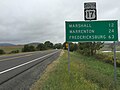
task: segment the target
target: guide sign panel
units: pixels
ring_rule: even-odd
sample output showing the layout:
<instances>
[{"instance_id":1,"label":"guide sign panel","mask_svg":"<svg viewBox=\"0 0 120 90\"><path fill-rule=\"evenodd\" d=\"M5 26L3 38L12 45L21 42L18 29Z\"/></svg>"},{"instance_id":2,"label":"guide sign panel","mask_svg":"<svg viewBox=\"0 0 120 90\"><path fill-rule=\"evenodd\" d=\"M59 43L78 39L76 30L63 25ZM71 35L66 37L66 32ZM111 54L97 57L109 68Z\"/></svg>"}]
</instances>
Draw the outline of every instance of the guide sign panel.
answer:
<instances>
[{"instance_id":1,"label":"guide sign panel","mask_svg":"<svg viewBox=\"0 0 120 90\"><path fill-rule=\"evenodd\" d=\"M116 20L110 20L108 21L67 21L65 22L66 28L66 41L69 42L73 42L88 41L118 41L118 21Z\"/></svg>"}]
</instances>

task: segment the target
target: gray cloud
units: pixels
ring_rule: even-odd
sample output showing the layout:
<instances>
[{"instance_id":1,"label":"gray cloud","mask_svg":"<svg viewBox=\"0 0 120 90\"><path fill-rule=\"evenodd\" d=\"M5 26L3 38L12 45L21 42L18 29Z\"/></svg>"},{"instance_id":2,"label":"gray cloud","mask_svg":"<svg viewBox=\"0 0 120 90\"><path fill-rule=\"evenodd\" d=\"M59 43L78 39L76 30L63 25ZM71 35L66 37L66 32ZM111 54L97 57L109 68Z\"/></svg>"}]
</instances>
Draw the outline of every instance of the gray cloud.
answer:
<instances>
[{"instance_id":1,"label":"gray cloud","mask_svg":"<svg viewBox=\"0 0 120 90\"><path fill-rule=\"evenodd\" d=\"M82 20L84 19L83 12L84 11L83 8L85 0L41 0L0 0L0 42L4 42L19 43L38 42L44 42L45 40L49 40L55 43L56 42L64 42L65 40L65 31L64 24L65 20ZM116 0L92 0L97 2L98 20L102 20L115 19L120 20L120 1ZM90 1L88 0L87 0L85 1Z\"/></svg>"}]
</instances>

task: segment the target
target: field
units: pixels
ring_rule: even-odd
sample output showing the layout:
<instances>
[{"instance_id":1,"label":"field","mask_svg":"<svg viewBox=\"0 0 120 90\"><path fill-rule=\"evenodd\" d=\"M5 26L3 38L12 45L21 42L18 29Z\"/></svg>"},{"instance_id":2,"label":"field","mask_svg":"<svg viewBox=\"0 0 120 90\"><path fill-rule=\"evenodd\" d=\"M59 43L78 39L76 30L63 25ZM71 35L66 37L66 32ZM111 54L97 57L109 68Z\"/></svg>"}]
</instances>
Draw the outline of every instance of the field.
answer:
<instances>
[{"instance_id":1,"label":"field","mask_svg":"<svg viewBox=\"0 0 120 90\"><path fill-rule=\"evenodd\" d=\"M110 45L104 45L104 47L99 50L104 51L111 51L112 49L108 46ZM120 51L120 46L116 45L116 50L119 51Z\"/></svg>"},{"instance_id":2,"label":"field","mask_svg":"<svg viewBox=\"0 0 120 90\"><path fill-rule=\"evenodd\" d=\"M96 59L97 58L91 57L83 56L76 52L71 52L70 55L70 73L68 73L68 66L67 55L67 51L65 51L65 53L56 61L59 63L54 63L49 66L54 66L50 71L50 68L46 69L46 71L40 79L35 83L31 89L32 90L120 90L120 68L117 68L117 80L116 85L115 87L114 80L114 70L113 65L105 63Z\"/></svg>"},{"instance_id":3,"label":"field","mask_svg":"<svg viewBox=\"0 0 120 90\"><path fill-rule=\"evenodd\" d=\"M0 49L2 49L7 53L9 53L14 50L19 50L21 53L21 51L23 47L23 45L18 45L14 46L0 46Z\"/></svg>"}]
</instances>

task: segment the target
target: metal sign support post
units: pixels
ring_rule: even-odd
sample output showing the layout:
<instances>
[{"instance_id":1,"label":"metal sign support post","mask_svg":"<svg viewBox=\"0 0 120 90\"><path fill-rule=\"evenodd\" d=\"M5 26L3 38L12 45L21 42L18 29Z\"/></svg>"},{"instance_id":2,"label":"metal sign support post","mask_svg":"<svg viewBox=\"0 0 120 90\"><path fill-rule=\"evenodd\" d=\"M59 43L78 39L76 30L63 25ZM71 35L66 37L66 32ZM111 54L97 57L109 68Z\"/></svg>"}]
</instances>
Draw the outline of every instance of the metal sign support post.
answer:
<instances>
[{"instance_id":1,"label":"metal sign support post","mask_svg":"<svg viewBox=\"0 0 120 90\"><path fill-rule=\"evenodd\" d=\"M114 81L116 86L116 79L117 75L116 68L116 44L114 40Z\"/></svg>"},{"instance_id":2,"label":"metal sign support post","mask_svg":"<svg viewBox=\"0 0 120 90\"><path fill-rule=\"evenodd\" d=\"M70 75L70 44L68 42L68 72Z\"/></svg>"}]
</instances>

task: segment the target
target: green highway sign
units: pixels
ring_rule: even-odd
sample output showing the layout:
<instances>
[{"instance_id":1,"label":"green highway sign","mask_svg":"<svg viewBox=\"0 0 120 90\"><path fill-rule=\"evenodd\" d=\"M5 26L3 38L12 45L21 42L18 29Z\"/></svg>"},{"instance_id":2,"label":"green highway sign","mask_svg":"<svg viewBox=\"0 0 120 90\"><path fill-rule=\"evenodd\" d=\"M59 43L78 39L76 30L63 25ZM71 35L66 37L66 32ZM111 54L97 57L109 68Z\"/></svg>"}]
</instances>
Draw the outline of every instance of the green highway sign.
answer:
<instances>
[{"instance_id":1,"label":"green highway sign","mask_svg":"<svg viewBox=\"0 0 120 90\"><path fill-rule=\"evenodd\" d=\"M69 42L73 42L88 41L118 41L118 21L116 20L109 20L107 21L67 21L65 22L66 30L66 41Z\"/></svg>"}]
</instances>

